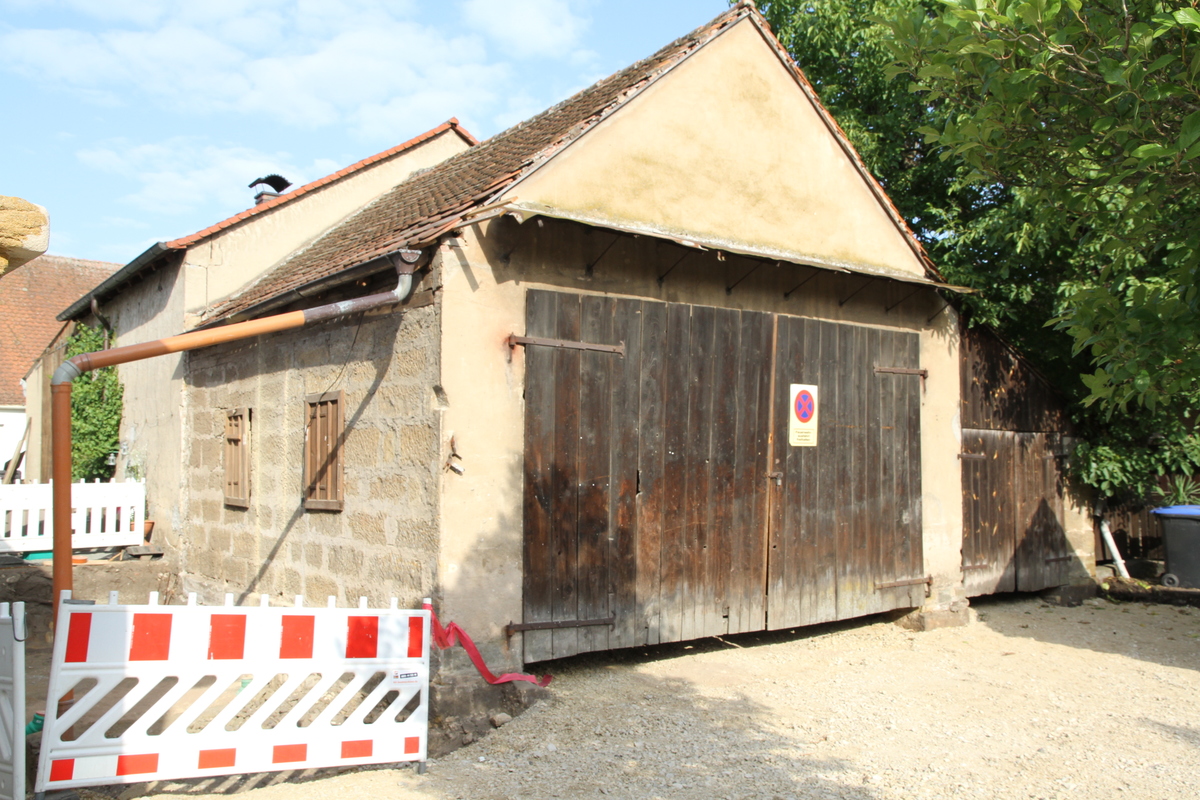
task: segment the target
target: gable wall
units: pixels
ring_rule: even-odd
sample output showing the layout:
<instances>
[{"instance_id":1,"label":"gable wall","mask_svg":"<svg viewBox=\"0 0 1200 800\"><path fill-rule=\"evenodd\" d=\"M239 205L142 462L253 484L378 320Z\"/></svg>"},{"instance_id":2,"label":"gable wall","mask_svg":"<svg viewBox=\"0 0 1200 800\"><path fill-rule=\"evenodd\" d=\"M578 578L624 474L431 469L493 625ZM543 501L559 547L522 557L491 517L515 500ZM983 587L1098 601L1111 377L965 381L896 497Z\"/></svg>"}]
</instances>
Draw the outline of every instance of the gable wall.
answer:
<instances>
[{"instance_id":1,"label":"gable wall","mask_svg":"<svg viewBox=\"0 0 1200 800\"><path fill-rule=\"evenodd\" d=\"M751 21L745 19L705 46L509 191L518 201L573 211L591 219L646 226L764 249L795 257L921 276L925 270L901 233L796 82Z\"/></svg>"}]
</instances>

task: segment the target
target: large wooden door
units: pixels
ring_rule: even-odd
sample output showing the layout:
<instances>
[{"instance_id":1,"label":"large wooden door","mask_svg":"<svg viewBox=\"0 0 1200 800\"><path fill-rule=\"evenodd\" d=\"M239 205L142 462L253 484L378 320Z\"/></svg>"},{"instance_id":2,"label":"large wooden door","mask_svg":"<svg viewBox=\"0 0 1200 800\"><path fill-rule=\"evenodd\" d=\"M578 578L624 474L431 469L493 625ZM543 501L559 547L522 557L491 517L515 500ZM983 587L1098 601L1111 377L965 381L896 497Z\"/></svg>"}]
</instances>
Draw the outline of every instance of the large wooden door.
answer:
<instances>
[{"instance_id":1,"label":"large wooden door","mask_svg":"<svg viewBox=\"0 0 1200 800\"><path fill-rule=\"evenodd\" d=\"M961 391L963 522L962 566L967 596L1016 591L1034 591L1067 583L1075 558L1064 529L1064 487L1058 445L1069 428L1062 402L1043 378L994 335L981 329L964 329L961 350Z\"/></svg>"},{"instance_id":2,"label":"large wooden door","mask_svg":"<svg viewBox=\"0 0 1200 800\"><path fill-rule=\"evenodd\" d=\"M1063 513L1062 478L1052 434L985 430L964 430L963 438L964 539L962 548L964 581L968 596L1015 591L1034 591L1067 583L1073 553L1062 525Z\"/></svg>"},{"instance_id":3,"label":"large wooden door","mask_svg":"<svg viewBox=\"0 0 1200 800\"><path fill-rule=\"evenodd\" d=\"M913 333L780 316L775 361L777 407L774 470L779 476L771 530L768 623L772 629L812 624L923 604L925 595L923 564L920 473L920 409L919 338ZM816 447L788 447L786 432L790 413L787 387L794 383L815 385L819 388L818 442Z\"/></svg>"},{"instance_id":4,"label":"large wooden door","mask_svg":"<svg viewBox=\"0 0 1200 800\"><path fill-rule=\"evenodd\" d=\"M524 632L525 659L533 661L585 652L762 629L765 585L766 466L772 318L764 313L529 290L526 336L557 340L577 346L526 346L524 625L545 626ZM623 345L624 354L583 349L588 344Z\"/></svg>"},{"instance_id":5,"label":"large wooden door","mask_svg":"<svg viewBox=\"0 0 1200 800\"><path fill-rule=\"evenodd\" d=\"M738 310L529 290L526 335L543 341L526 345L524 504L524 657L529 662L574 654L847 618L922 603L919 426L917 335ZM817 448L788 448L788 383L820 384L820 442Z\"/></svg>"}]
</instances>

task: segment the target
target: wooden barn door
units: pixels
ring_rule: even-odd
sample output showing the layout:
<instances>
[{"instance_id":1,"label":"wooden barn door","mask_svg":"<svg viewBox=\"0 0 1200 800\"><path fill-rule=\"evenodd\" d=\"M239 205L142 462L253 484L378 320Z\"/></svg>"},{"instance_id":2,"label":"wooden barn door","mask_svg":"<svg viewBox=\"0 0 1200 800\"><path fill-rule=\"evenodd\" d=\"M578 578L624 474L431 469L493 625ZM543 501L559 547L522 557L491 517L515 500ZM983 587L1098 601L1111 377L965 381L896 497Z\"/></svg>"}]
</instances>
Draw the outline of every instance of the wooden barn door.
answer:
<instances>
[{"instance_id":1,"label":"wooden barn door","mask_svg":"<svg viewBox=\"0 0 1200 800\"><path fill-rule=\"evenodd\" d=\"M807 624L920 605L924 600L920 495L920 379L916 334L737 310L529 290L527 295L525 404L524 519L524 656L527 663L586 652ZM788 447L789 387L793 382L819 385L819 442L817 447Z\"/></svg>"},{"instance_id":2,"label":"wooden barn door","mask_svg":"<svg viewBox=\"0 0 1200 800\"><path fill-rule=\"evenodd\" d=\"M1043 378L1020 359L1017 353L984 329L963 330L961 380L963 523L962 567L967 596L1016 591L1034 591L1067 583L1075 557L1064 530L1064 487L1057 445L1069 426L1061 402Z\"/></svg>"},{"instance_id":3,"label":"wooden barn door","mask_svg":"<svg viewBox=\"0 0 1200 800\"><path fill-rule=\"evenodd\" d=\"M773 462L777 484L773 490L768 592L770 629L797 626L922 605L925 597L922 540L920 468L920 411L919 336L911 333L780 316L775 357L776 408ZM817 446L793 447L788 445L789 384L818 386Z\"/></svg>"},{"instance_id":4,"label":"wooden barn door","mask_svg":"<svg viewBox=\"0 0 1200 800\"><path fill-rule=\"evenodd\" d=\"M1063 527L1062 475L1055 455L1054 434L981 430L963 431L964 536L963 557L964 582L969 596L1010 591L1035 591L1067 583L1072 552Z\"/></svg>"},{"instance_id":5,"label":"wooden barn door","mask_svg":"<svg viewBox=\"0 0 1200 800\"><path fill-rule=\"evenodd\" d=\"M555 341L526 345L524 616L525 661L536 661L586 652L764 629L765 550L772 316L764 313L530 290L527 295L526 337ZM588 348L622 345L622 354Z\"/></svg>"}]
</instances>

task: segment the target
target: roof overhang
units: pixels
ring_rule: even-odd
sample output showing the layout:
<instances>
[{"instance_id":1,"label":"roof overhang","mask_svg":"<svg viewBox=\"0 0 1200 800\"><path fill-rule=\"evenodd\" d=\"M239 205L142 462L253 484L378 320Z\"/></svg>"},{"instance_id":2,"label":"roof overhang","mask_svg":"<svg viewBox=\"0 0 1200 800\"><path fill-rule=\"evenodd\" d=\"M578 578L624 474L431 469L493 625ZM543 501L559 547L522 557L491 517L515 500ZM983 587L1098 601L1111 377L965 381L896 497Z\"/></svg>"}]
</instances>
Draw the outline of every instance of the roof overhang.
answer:
<instances>
[{"instance_id":1,"label":"roof overhang","mask_svg":"<svg viewBox=\"0 0 1200 800\"><path fill-rule=\"evenodd\" d=\"M861 275L942 289L960 294L976 293L974 289L945 283L927 277L866 264L834 261L801 253L769 248L758 248L745 243L714 239L685 232L665 230L653 226L609 219L570 210L565 210L527 202L513 201L492 205L464 219L461 224L470 224L506 214L512 216L522 223L536 216L575 222L593 227L604 228L633 235L657 238L699 250L710 250L836 272Z\"/></svg>"},{"instance_id":2,"label":"roof overhang","mask_svg":"<svg viewBox=\"0 0 1200 800\"><path fill-rule=\"evenodd\" d=\"M110 295L162 256L176 249L163 242L157 242L149 247L133 260L113 274L57 316L58 320L64 322L77 319L90 311L93 299L99 300Z\"/></svg>"}]
</instances>

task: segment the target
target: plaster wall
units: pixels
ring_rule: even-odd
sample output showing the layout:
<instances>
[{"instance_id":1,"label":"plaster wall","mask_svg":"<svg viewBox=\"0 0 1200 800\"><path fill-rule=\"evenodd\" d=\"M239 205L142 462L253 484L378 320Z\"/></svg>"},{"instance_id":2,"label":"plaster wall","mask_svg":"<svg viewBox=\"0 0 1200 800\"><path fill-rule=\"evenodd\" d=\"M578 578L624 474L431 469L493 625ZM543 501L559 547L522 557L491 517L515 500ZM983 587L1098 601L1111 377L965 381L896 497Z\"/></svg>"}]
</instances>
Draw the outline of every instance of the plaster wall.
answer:
<instances>
[{"instance_id":1,"label":"plaster wall","mask_svg":"<svg viewBox=\"0 0 1200 800\"><path fill-rule=\"evenodd\" d=\"M1096 537L1092 512L1092 503L1087 491L1075 487L1064 493L1064 515L1065 535L1075 557L1070 563L1071 571L1069 577L1072 584L1080 584L1092 581L1096 574Z\"/></svg>"},{"instance_id":2,"label":"plaster wall","mask_svg":"<svg viewBox=\"0 0 1200 800\"><path fill-rule=\"evenodd\" d=\"M443 282L441 383L448 397L442 434L444 453L452 436L465 474L442 473L440 578L446 612L472 632L491 661L511 668L520 664L519 636L505 644L503 625L521 619L524 350L519 347L511 352L503 340L511 333L524 334L525 291L532 287L773 312L919 332L922 364L930 372L921 406L923 525L926 570L936 580L930 605L944 607L961 598L961 482L959 464L958 390L959 372L956 320L934 292L890 281L836 273L693 250L648 237L634 237L555 220L529 221L519 227L511 218L499 218L465 230L463 248L442 248L441 259ZM783 295L805 281L787 300Z\"/></svg>"},{"instance_id":3,"label":"plaster wall","mask_svg":"<svg viewBox=\"0 0 1200 800\"><path fill-rule=\"evenodd\" d=\"M646 226L717 242L729 242L797 257L923 277L925 268L796 81L749 19L743 20L702 48L510 191L522 204L551 206L594 220Z\"/></svg>"},{"instance_id":4,"label":"plaster wall","mask_svg":"<svg viewBox=\"0 0 1200 800\"><path fill-rule=\"evenodd\" d=\"M21 406L0 406L0 474L2 474L3 464L9 460L24 436L26 425L25 409ZM21 472L26 473L26 465L22 464Z\"/></svg>"},{"instance_id":5,"label":"plaster wall","mask_svg":"<svg viewBox=\"0 0 1200 800\"><path fill-rule=\"evenodd\" d=\"M186 437L190 443L182 481L189 487L185 513L188 525L181 534L183 587L212 602L228 591L244 603L266 594L280 602L301 594L309 604L324 604L328 595L353 606L361 595L377 606L396 596L403 607L418 607L423 597L434 595L438 543L439 405L434 387L438 379L438 309L429 306L400 312L387 310L333 321L259 339L194 351L188 355L186 389ZM307 511L302 507L306 394L340 390L345 391L344 507L342 511ZM223 505L225 409L250 407L251 500L247 509Z\"/></svg>"},{"instance_id":6,"label":"plaster wall","mask_svg":"<svg viewBox=\"0 0 1200 800\"><path fill-rule=\"evenodd\" d=\"M41 481L44 474L47 478L49 474L48 441L49 435L47 422L49 401L47 390L48 380L45 371L43 359L38 359L24 379L26 402L25 413L33 419L29 440L26 446L26 454L23 466L23 473L27 479Z\"/></svg>"},{"instance_id":7,"label":"plaster wall","mask_svg":"<svg viewBox=\"0 0 1200 800\"><path fill-rule=\"evenodd\" d=\"M434 138L260 214L247 222L233 226L188 249L185 262L187 285L186 311L198 312L246 285L310 242L347 216L356 212L418 170L434 165L467 148L467 143L452 129Z\"/></svg>"}]
</instances>

